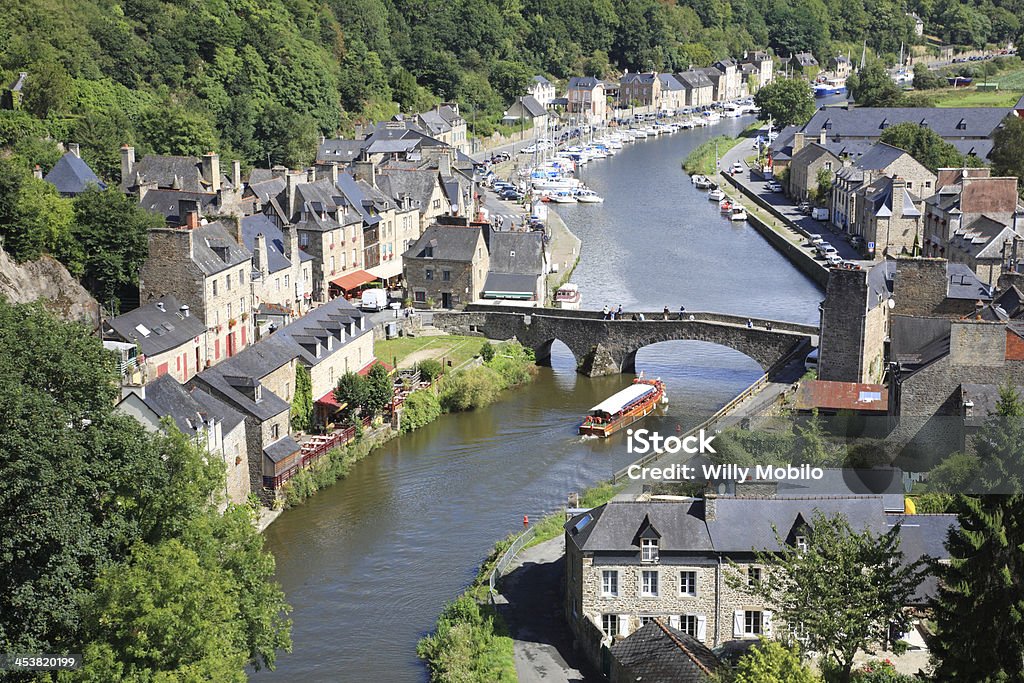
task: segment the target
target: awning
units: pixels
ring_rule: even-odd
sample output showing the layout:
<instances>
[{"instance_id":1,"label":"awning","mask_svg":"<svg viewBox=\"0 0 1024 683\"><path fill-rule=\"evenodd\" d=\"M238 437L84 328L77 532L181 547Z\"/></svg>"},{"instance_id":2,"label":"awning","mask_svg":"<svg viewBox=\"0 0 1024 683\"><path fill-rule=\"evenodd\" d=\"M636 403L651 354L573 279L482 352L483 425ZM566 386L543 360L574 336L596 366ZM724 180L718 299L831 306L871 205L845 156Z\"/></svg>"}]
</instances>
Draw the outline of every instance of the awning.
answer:
<instances>
[{"instance_id":1,"label":"awning","mask_svg":"<svg viewBox=\"0 0 1024 683\"><path fill-rule=\"evenodd\" d=\"M335 286L346 292L350 291L364 284L379 278L365 270L358 270L340 277L331 281L331 285Z\"/></svg>"},{"instance_id":2,"label":"awning","mask_svg":"<svg viewBox=\"0 0 1024 683\"><path fill-rule=\"evenodd\" d=\"M368 272L378 279L390 279L402 275L402 259L391 259L371 268Z\"/></svg>"},{"instance_id":3,"label":"awning","mask_svg":"<svg viewBox=\"0 0 1024 683\"><path fill-rule=\"evenodd\" d=\"M386 370L390 373L394 369L390 365L379 359L373 359L358 371L358 374L362 376L366 376L369 372L372 367L377 364L383 365Z\"/></svg>"},{"instance_id":4,"label":"awning","mask_svg":"<svg viewBox=\"0 0 1024 683\"><path fill-rule=\"evenodd\" d=\"M657 388L651 384L641 383L632 384L590 409L590 413L603 413L614 414L619 412L626 407L652 392Z\"/></svg>"},{"instance_id":5,"label":"awning","mask_svg":"<svg viewBox=\"0 0 1024 683\"><path fill-rule=\"evenodd\" d=\"M341 403L339 404L334 395L334 391L332 388L323 396L317 399L315 403L324 406L329 406L337 410L339 410L347 406L347 403Z\"/></svg>"}]
</instances>

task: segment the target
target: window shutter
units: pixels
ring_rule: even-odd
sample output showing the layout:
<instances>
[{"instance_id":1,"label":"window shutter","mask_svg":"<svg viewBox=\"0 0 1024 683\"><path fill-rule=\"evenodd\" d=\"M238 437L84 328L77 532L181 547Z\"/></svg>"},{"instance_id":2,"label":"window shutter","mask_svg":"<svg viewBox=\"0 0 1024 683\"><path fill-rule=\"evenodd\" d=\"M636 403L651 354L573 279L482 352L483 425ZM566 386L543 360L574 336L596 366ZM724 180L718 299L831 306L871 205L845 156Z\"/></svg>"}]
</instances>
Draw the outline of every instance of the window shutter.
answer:
<instances>
[{"instance_id":1,"label":"window shutter","mask_svg":"<svg viewBox=\"0 0 1024 683\"><path fill-rule=\"evenodd\" d=\"M680 629L680 615L669 615L669 624L671 628Z\"/></svg>"},{"instance_id":2,"label":"window shutter","mask_svg":"<svg viewBox=\"0 0 1024 683\"><path fill-rule=\"evenodd\" d=\"M763 631L766 636L772 636L772 612L767 610L763 612Z\"/></svg>"},{"instance_id":3,"label":"window shutter","mask_svg":"<svg viewBox=\"0 0 1024 683\"><path fill-rule=\"evenodd\" d=\"M621 614L618 618L619 622L619 626L618 630L620 635L623 637L627 637L629 634L629 615Z\"/></svg>"},{"instance_id":4,"label":"window shutter","mask_svg":"<svg viewBox=\"0 0 1024 683\"><path fill-rule=\"evenodd\" d=\"M698 641L702 642L706 642L706 617L702 615L697 615L697 631L696 636Z\"/></svg>"},{"instance_id":5,"label":"window shutter","mask_svg":"<svg viewBox=\"0 0 1024 683\"><path fill-rule=\"evenodd\" d=\"M737 638L742 637L744 633L744 610L736 610L734 613L734 637Z\"/></svg>"}]
</instances>

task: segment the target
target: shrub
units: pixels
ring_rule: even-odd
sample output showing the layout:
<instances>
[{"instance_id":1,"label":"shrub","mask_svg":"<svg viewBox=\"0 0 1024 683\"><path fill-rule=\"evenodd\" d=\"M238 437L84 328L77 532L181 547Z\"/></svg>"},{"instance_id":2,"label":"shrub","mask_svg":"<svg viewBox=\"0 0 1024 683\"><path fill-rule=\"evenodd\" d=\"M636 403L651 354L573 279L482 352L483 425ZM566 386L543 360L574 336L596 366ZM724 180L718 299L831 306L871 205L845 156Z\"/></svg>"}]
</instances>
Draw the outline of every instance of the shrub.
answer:
<instances>
[{"instance_id":1,"label":"shrub","mask_svg":"<svg viewBox=\"0 0 1024 683\"><path fill-rule=\"evenodd\" d=\"M495 400L502 387L502 379L498 372L487 366L480 366L447 376L442 384L440 402L445 411L450 412L465 411L488 405Z\"/></svg>"},{"instance_id":2,"label":"shrub","mask_svg":"<svg viewBox=\"0 0 1024 683\"><path fill-rule=\"evenodd\" d=\"M852 673L851 679L852 683L914 683L917 679L912 676L899 673L894 666L889 660L878 662L874 662L865 664Z\"/></svg>"},{"instance_id":3,"label":"shrub","mask_svg":"<svg viewBox=\"0 0 1024 683\"><path fill-rule=\"evenodd\" d=\"M512 683L517 680L513 657L513 645L498 617L490 606L482 606L469 596L464 594L445 607L438 621L436 632L420 640L417 649L418 656L426 661L433 680L491 683Z\"/></svg>"},{"instance_id":4,"label":"shrub","mask_svg":"<svg viewBox=\"0 0 1024 683\"><path fill-rule=\"evenodd\" d=\"M432 359L427 359L420 362L417 367L423 381L431 382L442 373L442 366L439 361Z\"/></svg>"},{"instance_id":5,"label":"shrub","mask_svg":"<svg viewBox=\"0 0 1024 683\"><path fill-rule=\"evenodd\" d=\"M442 412L440 403L433 391L427 390L413 392L404 403L401 419L401 432L406 433L417 429L435 420Z\"/></svg>"},{"instance_id":6,"label":"shrub","mask_svg":"<svg viewBox=\"0 0 1024 683\"><path fill-rule=\"evenodd\" d=\"M495 356L495 350L493 346L490 341L485 341L480 350L480 355L484 362L490 362Z\"/></svg>"}]
</instances>

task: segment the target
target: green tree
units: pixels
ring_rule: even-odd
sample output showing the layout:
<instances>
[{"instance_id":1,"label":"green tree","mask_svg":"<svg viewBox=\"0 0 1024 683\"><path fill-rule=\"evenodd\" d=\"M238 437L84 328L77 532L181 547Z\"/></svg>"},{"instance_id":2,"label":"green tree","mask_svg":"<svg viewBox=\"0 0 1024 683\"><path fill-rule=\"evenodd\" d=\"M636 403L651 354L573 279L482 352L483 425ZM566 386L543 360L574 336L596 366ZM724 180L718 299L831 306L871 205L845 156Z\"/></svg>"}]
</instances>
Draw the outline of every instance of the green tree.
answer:
<instances>
[{"instance_id":1,"label":"green tree","mask_svg":"<svg viewBox=\"0 0 1024 683\"><path fill-rule=\"evenodd\" d=\"M295 393L292 401L291 412L291 425L293 430L306 431L311 427L313 404L312 389L310 371L305 365L297 364L295 372Z\"/></svg>"},{"instance_id":2,"label":"green tree","mask_svg":"<svg viewBox=\"0 0 1024 683\"><path fill-rule=\"evenodd\" d=\"M382 363L378 362L371 367L366 379L366 393L363 405L367 413L372 416L376 416L391 405L394 394L393 384L390 375Z\"/></svg>"},{"instance_id":3,"label":"green tree","mask_svg":"<svg viewBox=\"0 0 1024 683\"><path fill-rule=\"evenodd\" d=\"M54 61L44 61L36 64L32 69L24 87L24 105L27 109L40 118L44 118L65 113L74 95L74 83L61 63Z\"/></svg>"},{"instance_id":4,"label":"green tree","mask_svg":"<svg viewBox=\"0 0 1024 683\"><path fill-rule=\"evenodd\" d=\"M806 551L791 545L776 530L777 552L758 552L757 561L766 566L765 576L749 589L774 608L786 624L802 626L808 649L821 654L826 662L836 665L840 683L849 683L855 655L861 651L870 652L874 644L887 642L891 626L902 632L909 625L903 607L918 585L921 575L920 562L905 563L901 552L898 526L879 536L869 529L856 532L842 514L830 518L817 511L804 531L808 542ZM731 584L740 586L746 577L737 573L728 577Z\"/></svg>"},{"instance_id":5,"label":"green tree","mask_svg":"<svg viewBox=\"0 0 1024 683\"><path fill-rule=\"evenodd\" d=\"M11 160L0 159L0 234L4 241L3 248L17 261L32 260L47 252L61 255L68 250L71 238L73 215L70 201L60 197L53 186L32 176L28 171Z\"/></svg>"},{"instance_id":6,"label":"green tree","mask_svg":"<svg viewBox=\"0 0 1024 683\"><path fill-rule=\"evenodd\" d=\"M417 368L423 381L431 382L442 374L443 369L440 361L433 359L426 359L417 363Z\"/></svg>"},{"instance_id":7,"label":"green tree","mask_svg":"<svg viewBox=\"0 0 1024 683\"><path fill-rule=\"evenodd\" d=\"M365 404L368 391L366 380L357 373L349 371L340 377L333 392L334 398L339 404L344 406L340 412L345 422L354 422L361 407Z\"/></svg>"},{"instance_id":8,"label":"green tree","mask_svg":"<svg viewBox=\"0 0 1024 683\"><path fill-rule=\"evenodd\" d=\"M853 99L859 106L870 107L895 107L900 105L903 95L900 89L889 75L884 65L880 62L872 62L856 73L850 76L847 81L847 89Z\"/></svg>"},{"instance_id":9,"label":"green tree","mask_svg":"<svg viewBox=\"0 0 1024 683\"><path fill-rule=\"evenodd\" d=\"M913 87L917 90L928 90L940 88L946 86L946 81L934 71L928 68L927 64L919 63L914 66L913 73Z\"/></svg>"},{"instance_id":10,"label":"green tree","mask_svg":"<svg viewBox=\"0 0 1024 683\"><path fill-rule=\"evenodd\" d=\"M279 104L273 103L267 106L255 121L255 134L261 142L258 162L284 165L292 168L305 166L313 161L317 145L319 131L312 116L295 112Z\"/></svg>"},{"instance_id":11,"label":"green tree","mask_svg":"<svg viewBox=\"0 0 1024 683\"><path fill-rule=\"evenodd\" d=\"M165 225L163 217L140 207L133 198L124 194L115 186L102 191L96 188L92 188L74 198L75 225L72 233L79 251L75 258L81 258L83 283L102 302L118 300L125 292L138 285L139 272L148 255L148 231Z\"/></svg>"},{"instance_id":12,"label":"green tree","mask_svg":"<svg viewBox=\"0 0 1024 683\"><path fill-rule=\"evenodd\" d=\"M934 172L940 168L957 167L965 164L965 159L952 144L947 142L933 130L913 122L905 122L887 128L879 138L883 142L904 149L919 162Z\"/></svg>"},{"instance_id":13,"label":"green tree","mask_svg":"<svg viewBox=\"0 0 1024 683\"><path fill-rule=\"evenodd\" d=\"M1024 493L1024 403L1015 388L1008 383L1001 386L995 414L987 421L977 440L977 454L980 465L979 472L980 482L984 490L994 493L1018 495Z\"/></svg>"},{"instance_id":14,"label":"green tree","mask_svg":"<svg viewBox=\"0 0 1024 683\"><path fill-rule=\"evenodd\" d=\"M1003 121L1003 125L994 132L993 139L993 146L990 156L993 168L993 175L1002 176L1013 176L1024 179L1024 119L1011 114ZM1018 183L1019 192L1024 193L1024 184Z\"/></svg>"},{"instance_id":15,"label":"green tree","mask_svg":"<svg viewBox=\"0 0 1024 683\"><path fill-rule=\"evenodd\" d=\"M528 66L518 61L500 60L494 64L491 70L490 79L493 86L505 103L510 103L525 94L533 74Z\"/></svg>"},{"instance_id":16,"label":"green tree","mask_svg":"<svg viewBox=\"0 0 1024 683\"><path fill-rule=\"evenodd\" d=\"M142 142L157 154L199 156L218 148L213 126L210 119L205 113L173 103L165 103L142 111L137 127Z\"/></svg>"},{"instance_id":17,"label":"green tree","mask_svg":"<svg viewBox=\"0 0 1024 683\"><path fill-rule=\"evenodd\" d=\"M493 345L489 341L485 341L480 350L480 355L484 362L490 362L494 358L495 354L495 349Z\"/></svg>"},{"instance_id":18,"label":"green tree","mask_svg":"<svg viewBox=\"0 0 1024 683\"><path fill-rule=\"evenodd\" d=\"M802 662L798 650L794 647L786 647L777 641L767 639L762 637L759 643L747 651L738 661L734 671L728 679L729 683L817 683L818 679Z\"/></svg>"},{"instance_id":19,"label":"green tree","mask_svg":"<svg viewBox=\"0 0 1024 683\"><path fill-rule=\"evenodd\" d=\"M936 680L994 683L1024 679L1024 583L1024 496L1019 491L1011 495L986 494L977 496L959 495L957 501L958 525L950 529L945 544L950 557L948 562L934 562L933 569L939 581L939 591L933 605L938 631L930 647L934 659ZM1019 397L1004 388L995 416L987 421L979 441L993 440L992 453L1002 454L1010 439L1019 436L1021 409ZM1021 441L1016 441L1016 453L1019 461Z\"/></svg>"},{"instance_id":20,"label":"green tree","mask_svg":"<svg viewBox=\"0 0 1024 683\"><path fill-rule=\"evenodd\" d=\"M827 201L831 194L833 182L834 172L830 169L822 167L817 173L816 178L816 185L815 189L816 195L820 201Z\"/></svg>"},{"instance_id":21,"label":"green tree","mask_svg":"<svg viewBox=\"0 0 1024 683\"><path fill-rule=\"evenodd\" d=\"M928 490L932 492L959 493L969 490L976 485L980 464L980 460L977 455L958 453L952 453L928 472Z\"/></svg>"},{"instance_id":22,"label":"green tree","mask_svg":"<svg viewBox=\"0 0 1024 683\"><path fill-rule=\"evenodd\" d=\"M772 120L778 128L793 125L801 125L809 121L816 109L812 92L808 83L804 79L795 78L793 79L778 79L758 90L754 97L755 105L761 108L757 118L764 121Z\"/></svg>"}]
</instances>

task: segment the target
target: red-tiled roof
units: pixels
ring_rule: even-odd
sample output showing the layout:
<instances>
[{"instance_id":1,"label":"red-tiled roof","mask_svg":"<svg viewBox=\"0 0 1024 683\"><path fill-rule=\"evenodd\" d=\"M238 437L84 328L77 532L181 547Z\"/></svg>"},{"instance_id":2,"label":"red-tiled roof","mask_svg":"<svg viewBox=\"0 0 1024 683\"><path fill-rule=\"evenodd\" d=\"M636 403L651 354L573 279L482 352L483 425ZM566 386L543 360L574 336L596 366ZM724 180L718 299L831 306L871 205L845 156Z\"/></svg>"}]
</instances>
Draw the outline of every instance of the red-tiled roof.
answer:
<instances>
[{"instance_id":1,"label":"red-tiled roof","mask_svg":"<svg viewBox=\"0 0 1024 683\"><path fill-rule=\"evenodd\" d=\"M802 382L796 396L797 409L804 410L818 409L823 410L844 410L879 412L886 412L888 408L888 389L882 384L853 383L816 380Z\"/></svg>"}]
</instances>

